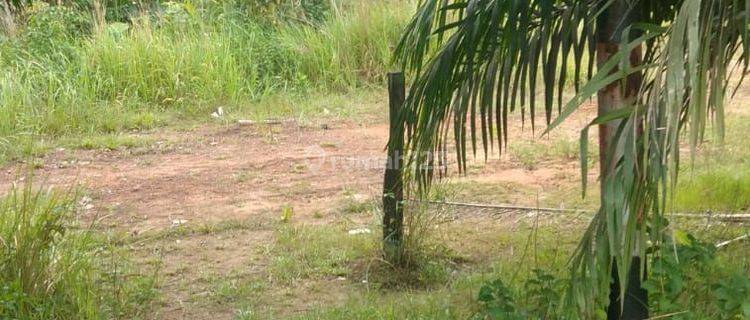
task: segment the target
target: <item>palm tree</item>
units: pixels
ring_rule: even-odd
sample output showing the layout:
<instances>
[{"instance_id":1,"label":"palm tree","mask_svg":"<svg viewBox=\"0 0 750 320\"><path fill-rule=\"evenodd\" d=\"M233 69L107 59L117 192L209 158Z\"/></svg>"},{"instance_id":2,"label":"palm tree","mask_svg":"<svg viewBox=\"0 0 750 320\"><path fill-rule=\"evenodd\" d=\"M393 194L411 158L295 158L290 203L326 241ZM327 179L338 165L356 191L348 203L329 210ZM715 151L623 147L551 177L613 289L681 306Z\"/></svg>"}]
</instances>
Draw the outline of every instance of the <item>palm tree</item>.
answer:
<instances>
[{"instance_id":1,"label":"palm tree","mask_svg":"<svg viewBox=\"0 0 750 320\"><path fill-rule=\"evenodd\" d=\"M502 150L508 143L508 113L518 112L536 128L538 115L543 112L547 133L559 125L585 101L597 95L598 115L581 133L582 177L585 191L589 126L599 127L601 204L571 260L571 273L565 303L577 311L571 318L593 318L608 305L608 319L644 319L648 313L645 289L640 289L640 281L645 277L646 251L650 246L658 246L665 234L664 221L667 204L678 173L680 136L687 136L692 150L701 142L708 123L712 124L718 137L724 137L724 101L733 72L747 73L749 54L747 0L420 0L417 12L408 26L396 51L396 57L413 79L401 118L402 123L412 129L408 137L409 160L415 163L446 163L447 141L454 140L459 171L465 171L469 145L474 156L480 147L485 156L495 148ZM406 174L420 189L428 187L434 175L433 170L414 170ZM566 83L573 83L577 95L566 101L562 101ZM537 103L537 91L544 95Z\"/></svg>"}]
</instances>

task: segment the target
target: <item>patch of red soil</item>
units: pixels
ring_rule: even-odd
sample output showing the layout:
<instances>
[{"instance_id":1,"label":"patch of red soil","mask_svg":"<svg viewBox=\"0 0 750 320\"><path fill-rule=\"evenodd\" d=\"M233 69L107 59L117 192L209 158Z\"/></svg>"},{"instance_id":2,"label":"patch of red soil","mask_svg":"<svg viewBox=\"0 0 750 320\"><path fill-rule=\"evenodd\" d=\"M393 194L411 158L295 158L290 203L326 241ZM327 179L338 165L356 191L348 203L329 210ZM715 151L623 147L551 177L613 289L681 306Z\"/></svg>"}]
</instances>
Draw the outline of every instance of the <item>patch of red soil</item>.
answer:
<instances>
[{"instance_id":1,"label":"patch of red soil","mask_svg":"<svg viewBox=\"0 0 750 320\"><path fill-rule=\"evenodd\" d=\"M314 212L331 208L344 191L376 195L381 187L388 128L386 124L365 125L342 121L314 127L299 125L293 122L270 125L247 126L231 125L224 126L206 125L194 131L152 133L150 138L157 142L149 147L116 151L60 151L49 154L43 160L44 166L37 171L37 180L53 186L83 185L93 199L89 217L100 217L102 226L125 230L135 233L168 227L174 223L202 223L233 219L246 219L256 215L272 213L285 206L294 208L295 216L304 219ZM528 171L504 159L484 163L476 160L480 167L468 178L483 181L513 182L530 185L544 185L553 181L557 170L564 168L566 173L576 170L575 164L560 164L553 168ZM554 135L575 136L588 120L591 106L585 106L583 112L578 112ZM534 132L519 125L511 128L511 135L525 139L540 139L538 129ZM16 170L8 166L0 177L0 189L6 189L17 178Z\"/></svg>"}]
</instances>

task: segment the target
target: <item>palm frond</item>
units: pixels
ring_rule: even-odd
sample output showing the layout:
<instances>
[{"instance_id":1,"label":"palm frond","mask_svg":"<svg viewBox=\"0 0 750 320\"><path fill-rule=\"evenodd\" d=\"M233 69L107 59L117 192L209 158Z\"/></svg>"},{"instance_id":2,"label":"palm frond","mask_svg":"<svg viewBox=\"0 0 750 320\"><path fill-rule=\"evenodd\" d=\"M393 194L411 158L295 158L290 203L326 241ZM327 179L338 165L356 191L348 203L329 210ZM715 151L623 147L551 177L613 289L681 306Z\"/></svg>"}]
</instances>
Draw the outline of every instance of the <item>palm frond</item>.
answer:
<instances>
[{"instance_id":1,"label":"palm frond","mask_svg":"<svg viewBox=\"0 0 750 320\"><path fill-rule=\"evenodd\" d=\"M589 300L599 297L609 281L608 273L615 264L620 282L626 285L632 256L645 257L648 246L658 246L663 240L669 198L677 180L680 160L680 138L686 131L693 155L697 145L702 142L708 122L712 120L716 136L724 137L724 99L729 87L732 67L741 70L742 76L748 72L748 24L747 15L748 1L728 0L684 0L667 28L657 25L650 26L643 36L630 44L648 45L651 51L640 69L627 65L626 59L621 59L620 70L626 70L612 81L621 81L633 70L642 69L644 79L636 99L629 108L623 109L616 114L600 116L592 125L620 119L620 123L616 138L622 150L613 159L616 166L612 177L602 177L603 193L601 208L572 260L571 284L568 301L589 315L596 312ZM594 88L606 85L606 81L590 81L566 107L562 114L549 129L562 122ZM601 69L593 79L602 79L602 73L611 74L611 70ZM581 142L584 147L587 128L582 135ZM622 52L629 52L631 45L625 45Z\"/></svg>"},{"instance_id":2,"label":"palm frond","mask_svg":"<svg viewBox=\"0 0 750 320\"><path fill-rule=\"evenodd\" d=\"M459 170L465 170L469 143L475 157L479 140L486 156L496 146L500 152L508 138L508 114L519 108L535 128L538 108L535 95L540 91L544 93L543 113L548 124L551 120L555 103L560 111L565 81L572 80L577 86L584 76L590 76L593 69L595 47L593 28L596 15L606 4L608 0L566 1L542 0L527 1L463 0L425 0L420 5L396 50L396 57L407 70L418 74L410 90L402 120L415 129L409 143L416 163L430 162L427 155L438 155L445 161L445 148L451 122L456 148ZM429 181L422 171L417 171L417 181ZM570 75L566 66L570 61L576 66Z\"/></svg>"},{"instance_id":3,"label":"palm frond","mask_svg":"<svg viewBox=\"0 0 750 320\"><path fill-rule=\"evenodd\" d=\"M500 152L508 141L508 114L517 110L535 126L539 108L543 108L548 132L561 123L585 101L607 86L619 82L622 89L633 74L642 78L626 106L612 113L600 114L590 126L617 122L616 143L606 152L615 169L601 180L603 197L601 207L571 261L571 280L567 302L581 313L593 316L606 301L612 267L616 266L620 283L626 286L632 255L644 256L649 246L659 245L665 232L664 223L670 193L676 182L680 159L679 148L680 138L685 132L694 152L711 120L718 138L723 136L725 98L733 71L739 70L743 81L750 59L748 33L750 0L674 0L656 1L634 0L423 0L397 48L396 57L406 70L416 74L401 119L411 130L407 140L411 163L432 165L436 157L440 165L447 164L446 145L452 130L459 170L465 170L469 143L475 156L479 140L485 156L497 146ZM626 2L639 18L635 23L622 26L619 39L605 39L620 42L619 51L594 70L597 37L596 20L613 1ZM415 170L410 178L425 186L433 177L433 170ZM588 128L582 131L581 150L583 176L585 184ZM577 94L563 106L562 92L568 80L573 81ZM641 63L631 64L630 55L637 48L642 49ZM536 92L543 92L542 107L536 105ZM556 104L558 115L553 117Z\"/></svg>"}]
</instances>

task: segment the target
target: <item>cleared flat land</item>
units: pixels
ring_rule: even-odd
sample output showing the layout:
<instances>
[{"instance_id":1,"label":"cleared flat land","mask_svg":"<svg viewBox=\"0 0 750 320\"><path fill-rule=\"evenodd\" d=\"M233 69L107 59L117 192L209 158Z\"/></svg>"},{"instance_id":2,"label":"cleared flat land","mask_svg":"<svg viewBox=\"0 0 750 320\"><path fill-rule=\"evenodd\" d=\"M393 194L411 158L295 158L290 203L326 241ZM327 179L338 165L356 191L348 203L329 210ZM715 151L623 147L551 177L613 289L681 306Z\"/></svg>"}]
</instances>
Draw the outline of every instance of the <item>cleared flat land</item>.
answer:
<instances>
[{"instance_id":1,"label":"cleared flat land","mask_svg":"<svg viewBox=\"0 0 750 320\"><path fill-rule=\"evenodd\" d=\"M83 221L95 223L95 227L115 240L124 255L133 261L122 265L125 274L154 277L156 297L142 318L189 319L243 319L289 317L329 318L330 309L358 310L366 314L368 304L390 303L389 299L413 301L396 303L395 315L409 314L412 304L431 310L455 300L473 302L477 285L490 272L515 270L522 262L527 270L536 265L538 256L562 266L578 238L574 235L588 224L587 216L541 216L515 211L498 217L488 212L469 210L441 212L447 218L435 227L434 236L446 252L433 276L424 271L422 285L386 291L374 278L372 264L378 264L377 250L379 199L382 181L382 160L389 127L376 110L385 110L385 100L377 97L348 107L364 111L355 117L303 119L270 124L239 125L233 121L218 121L185 129L170 128L133 135L141 143L113 150L57 149L35 162L37 180L51 186L80 186L84 210ZM458 176L453 165L445 182L445 200L572 208L593 208L596 204L596 189L592 188L587 199L580 199L580 177L577 141L579 131L591 118L595 107L590 104L548 137L541 137L526 124L514 127L512 135L519 137L502 155L493 154L486 163L480 150L465 176ZM19 178L19 165L6 165L0 182L5 189ZM459 304L434 317L464 317L472 309ZM529 250L533 233L528 230L545 230L532 244L545 248ZM371 234L349 235L350 229L371 229ZM589 181L597 181L596 164L592 164Z\"/></svg>"}]
</instances>

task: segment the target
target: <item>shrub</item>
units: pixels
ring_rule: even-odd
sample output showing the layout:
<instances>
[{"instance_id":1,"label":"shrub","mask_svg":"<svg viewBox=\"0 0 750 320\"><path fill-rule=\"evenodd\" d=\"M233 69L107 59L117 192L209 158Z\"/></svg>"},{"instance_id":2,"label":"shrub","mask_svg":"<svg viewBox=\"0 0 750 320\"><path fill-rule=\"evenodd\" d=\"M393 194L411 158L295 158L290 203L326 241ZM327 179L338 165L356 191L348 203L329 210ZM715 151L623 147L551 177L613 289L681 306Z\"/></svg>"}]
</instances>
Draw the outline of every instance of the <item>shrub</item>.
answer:
<instances>
[{"instance_id":1,"label":"shrub","mask_svg":"<svg viewBox=\"0 0 750 320\"><path fill-rule=\"evenodd\" d=\"M561 280L541 269L532 270L533 276L526 281L522 292L517 292L508 287L501 279L497 279L482 286L477 297L482 309L474 316L474 320L487 319L556 319L561 317L559 308L561 300L562 284Z\"/></svg>"},{"instance_id":2,"label":"shrub","mask_svg":"<svg viewBox=\"0 0 750 320\"><path fill-rule=\"evenodd\" d=\"M652 314L657 317L669 314L671 319L744 319L750 317L750 274L740 265L735 265L719 259L719 253L713 244L699 240L686 232L676 231L674 237L670 238L659 248L653 247L649 256L648 276L642 285L649 291L649 301ZM535 269L527 280L523 282L520 289L515 289L500 278L482 285L477 298L480 308L473 319L567 319L576 317L577 312L568 308L563 303L564 281L543 270Z\"/></svg>"},{"instance_id":3,"label":"shrub","mask_svg":"<svg viewBox=\"0 0 750 320\"><path fill-rule=\"evenodd\" d=\"M650 275L643 285L648 291L652 309L655 314L666 314L675 313L673 319L715 318L728 319L737 319L750 316L750 275L731 267L737 267L717 259L717 249L713 244L701 241L689 234L677 230L674 237L669 239L662 248L658 250L650 265Z\"/></svg>"},{"instance_id":4,"label":"shrub","mask_svg":"<svg viewBox=\"0 0 750 320\"><path fill-rule=\"evenodd\" d=\"M41 2L36 2L27 10L28 18L24 32L22 36L26 43L28 50L33 54L37 56L47 56L60 54L69 57L75 54L75 43L91 33L92 27L92 23L89 15L64 6L51 6Z\"/></svg>"},{"instance_id":5,"label":"shrub","mask_svg":"<svg viewBox=\"0 0 750 320\"><path fill-rule=\"evenodd\" d=\"M265 20L265 22L273 24L278 24L290 22L301 22L309 24L314 24L323 22L330 11L332 0L260 0L256 1L251 1L247 3L247 10L250 15Z\"/></svg>"}]
</instances>

